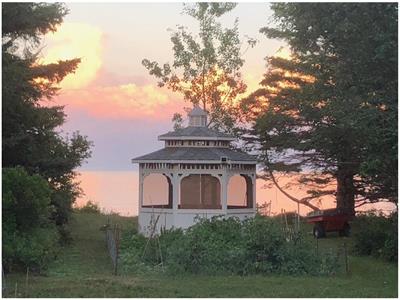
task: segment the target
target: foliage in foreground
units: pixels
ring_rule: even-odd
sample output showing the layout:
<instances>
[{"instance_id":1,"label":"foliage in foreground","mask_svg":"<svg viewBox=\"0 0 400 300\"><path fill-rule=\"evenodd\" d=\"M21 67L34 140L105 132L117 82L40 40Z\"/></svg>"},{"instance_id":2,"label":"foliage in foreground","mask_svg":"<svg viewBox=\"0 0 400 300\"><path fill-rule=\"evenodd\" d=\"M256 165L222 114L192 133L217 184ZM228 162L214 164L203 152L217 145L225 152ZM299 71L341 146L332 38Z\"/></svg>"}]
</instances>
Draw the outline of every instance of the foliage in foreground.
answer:
<instances>
[{"instance_id":1,"label":"foliage in foreground","mask_svg":"<svg viewBox=\"0 0 400 300\"><path fill-rule=\"evenodd\" d=\"M394 262L397 261L398 255L398 216L397 212L390 215L389 217L381 215L377 215L372 213L366 213L357 217L356 226L360 228L358 230L354 235L354 250L357 254L364 255L370 255Z\"/></svg>"},{"instance_id":2,"label":"foliage in foreground","mask_svg":"<svg viewBox=\"0 0 400 300\"><path fill-rule=\"evenodd\" d=\"M2 161L3 167L23 166L30 175L37 174L46 180L51 190L50 196L52 209L50 218L60 227L60 232L64 232L72 211L72 205L80 191L79 184L74 179L76 175L75 169L81 165L90 155L91 143L77 131L67 136L58 129L66 120L64 108L47 102L56 96L59 90L59 83L69 74L74 73L81 59L60 60L56 63L43 64L39 61L40 55L40 43L45 34L56 31L68 11L64 3L2 3L2 99L3 103L2 118Z\"/></svg>"},{"instance_id":3,"label":"foliage in foreground","mask_svg":"<svg viewBox=\"0 0 400 300\"><path fill-rule=\"evenodd\" d=\"M235 274L239 275L258 274L282 274L299 275L303 274L320 275L334 274L338 266L338 258L335 254L317 255L314 246L300 235L289 239L282 229L281 225L275 220L259 216L243 221L236 218L229 218L215 217L210 220L206 219L199 219L197 223L186 230L176 229L164 231L158 236L159 242L155 239L149 241L144 236L137 234L126 234L123 238L121 245L121 264L127 270L150 269L161 266L161 261L169 272L176 274L184 273L205 274Z\"/></svg>"},{"instance_id":4,"label":"foliage in foreground","mask_svg":"<svg viewBox=\"0 0 400 300\"><path fill-rule=\"evenodd\" d=\"M2 176L3 198L2 203L2 224L3 266L6 271L14 267L20 268L30 267L28 268L41 271L54 256L57 249L57 244L59 236L55 224L49 220L51 211L50 200L51 190L48 184L44 179L37 175L30 176L21 166L17 168L7 168L3 169Z\"/></svg>"}]
</instances>

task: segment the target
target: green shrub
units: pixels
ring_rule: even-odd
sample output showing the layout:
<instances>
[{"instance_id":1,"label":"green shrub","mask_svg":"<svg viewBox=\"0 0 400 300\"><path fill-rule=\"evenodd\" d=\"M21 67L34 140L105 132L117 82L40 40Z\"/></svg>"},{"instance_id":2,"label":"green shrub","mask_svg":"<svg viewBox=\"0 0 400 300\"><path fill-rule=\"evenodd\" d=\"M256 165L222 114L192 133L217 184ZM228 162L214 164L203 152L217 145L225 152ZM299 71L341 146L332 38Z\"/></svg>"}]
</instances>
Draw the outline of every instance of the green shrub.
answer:
<instances>
[{"instance_id":1,"label":"green shrub","mask_svg":"<svg viewBox=\"0 0 400 300\"><path fill-rule=\"evenodd\" d=\"M176 229L163 231L157 239L149 240L139 234L123 236L121 252L121 260L126 270L137 270L139 266L159 266L162 261L169 272L176 274L188 272L198 274L236 274L240 275L253 274L268 274L272 273L283 274L333 274L337 267L337 257L332 254L315 256L315 248L300 235L294 239L288 240L278 221L271 218L257 217L243 221L236 218L230 218L214 217L210 219L198 219L196 224L186 230Z\"/></svg>"},{"instance_id":2,"label":"green shrub","mask_svg":"<svg viewBox=\"0 0 400 300\"><path fill-rule=\"evenodd\" d=\"M24 269L29 266L32 269L40 270L46 267L47 263L54 258L54 254L56 250L59 236L55 224L50 221L49 218L52 208L50 204L50 199L51 191L46 181L37 175L30 176L23 168L9 168L3 169L2 176L3 193L2 196L2 223L3 267L8 270L14 267Z\"/></svg>"},{"instance_id":3,"label":"green shrub","mask_svg":"<svg viewBox=\"0 0 400 300\"><path fill-rule=\"evenodd\" d=\"M161 239L166 246L166 263L170 268L176 272L180 271L194 273L218 274L219 273L236 273L239 266L244 260L242 256L244 256L244 243L241 237L241 230L242 224L238 219L234 218L223 219L216 217L210 219L199 219L197 223L191 227L184 233L181 231L168 231L167 238L161 235ZM169 243L164 242L168 238L173 242ZM174 235L173 239L169 238L170 235Z\"/></svg>"},{"instance_id":4,"label":"green shrub","mask_svg":"<svg viewBox=\"0 0 400 300\"><path fill-rule=\"evenodd\" d=\"M91 201L89 200L84 206L76 208L75 211L79 213L87 213L100 214L101 212L101 210L99 204Z\"/></svg>"},{"instance_id":5,"label":"green shrub","mask_svg":"<svg viewBox=\"0 0 400 300\"><path fill-rule=\"evenodd\" d=\"M381 214L377 214L373 212L368 212L357 216L354 224L358 229L354 235L354 250L356 254L363 255L369 255L382 258L389 261L397 261L398 244L397 239L398 230L397 223L398 214L394 213L389 216L385 216Z\"/></svg>"}]
</instances>

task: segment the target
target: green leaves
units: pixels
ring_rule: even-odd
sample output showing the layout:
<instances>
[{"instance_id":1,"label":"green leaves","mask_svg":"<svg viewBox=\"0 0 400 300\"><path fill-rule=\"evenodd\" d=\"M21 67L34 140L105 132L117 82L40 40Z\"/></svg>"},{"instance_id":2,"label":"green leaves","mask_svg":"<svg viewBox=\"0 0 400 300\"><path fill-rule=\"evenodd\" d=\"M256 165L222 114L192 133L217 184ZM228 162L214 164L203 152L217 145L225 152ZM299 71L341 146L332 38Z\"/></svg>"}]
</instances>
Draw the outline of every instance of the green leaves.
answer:
<instances>
[{"instance_id":1,"label":"green leaves","mask_svg":"<svg viewBox=\"0 0 400 300\"><path fill-rule=\"evenodd\" d=\"M173 274L191 273L212 275L221 274L234 275L265 274L282 274L297 275L302 274L327 275L332 273L337 267L335 257L327 253L327 259L314 255L314 247L301 234L294 240L288 241L281 225L277 219L258 216L242 221L236 218L214 217L210 219L199 218L196 224L184 231L180 229L175 229L164 231L155 239L150 240L147 246L146 256L142 255L147 243L146 239L141 235L125 235L122 240L121 257L126 268L135 271L142 267L143 263L155 270L160 263L159 249L161 248L163 265L167 271Z\"/></svg>"},{"instance_id":2,"label":"green leaves","mask_svg":"<svg viewBox=\"0 0 400 300\"><path fill-rule=\"evenodd\" d=\"M50 5L46 3L2 3L2 33L3 37L13 39L20 38L31 41L37 46L40 40L41 36L51 31L52 32L56 31L56 26L62 23L64 17L68 12L67 8L61 3L54 3Z\"/></svg>"},{"instance_id":3,"label":"green leaves","mask_svg":"<svg viewBox=\"0 0 400 300\"><path fill-rule=\"evenodd\" d=\"M241 43L238 30L238 20L236 20L232 28L223 28L217 19L237 6L233 3L197 3L184 5L184 12L198 21L199 27L198 35L191 33L183 26L178 25L171 35L172 48L174 55L174 60L172 64L167 63L161 67L157 62L144 59L142 63L152 76L157 77L160 88L165 86L175 92L181 93L186 101L196 104L201 104L210 114L210 126L228 131L232 131L237 114L234 102L245 92L246 88L239 71L245 61L241 57ZM255 39L247 38L248 45L252 47L256 44Z\"/></svg>"},{"instance_id":4,"label":"green leaves","mask_svg":"<svg viewBox=\"0 0 400 300\"><path fill-rule=\"evenodd\" d=\"M2 203L3 262L6 269L15 265L25 267L41 268L45 267L52 258L50 253L54 253L58 240L58 235L54 224L51 223L49 218L52 210L51 201L51 190L46 180L37 175L30 176L21 166L16 168L3 168L2 175L2 188L3 186Z\"/></svg>"},{"instance_id":5,"label":"green leaves","mask_svg":"<svg viewBox=\"0 0 400 300\"><path fill-rule=\"evenodd\" d=\"M3 167L23 166L29 175L39 175L49 184L51 191L50 196L51 202L46 205L52 206L51 217L57 225L67 223L72 204L79 193L79 185L74 181L75 173L74 169L81 165L83 161L89 157L92 144L83 136L76 132L70 137L65 137L60 133L59 128L65 121L66 116L61 106L44 105L41 101L51 99L56 95L59 90L58 84L69 74L76 70L80 62L79 58L43 65L38 62L40 50L37 49L41 38L45 33L56 30L56 26L60 24L68 11L63 4L55 3L3 3L2 7L3 21L2 44L3 42L2 55L3 66L2 70L3 82L2 99L3 103L2 118L2 139Z\"/></svg>"},{"instance_id":6,"label":"green leaves","mask_svg":"<svg viewBox=\"0 0 400 300\"><path fill-rule=\"evenodd\" d=\"M290 45L292 59L272 57L268 58L268 69L261 83L262 87L243 101L242 108L248 104L251 109L244 110L247 120L254 122L254 129L259 138L262 150L271 152L275 159L266 168L273 168L286 165L289 171L293 162L305 170L311 170L315 173L328 172L338 178L348 177L344 182L353 185L353 180L349 176L362 176L361 182L355 186L346 186L347 195L337 193L338 206L344 201L350 201L350 206L354 205L354 197L360 201L374 201L386 199L396 202L397 196L392 192L398 189L392 178L397 178L397 167L388 168L389 165L397 166L397 154L388 150L396 148L397 140L397 87L397 44L397 4L377 3L276 3L271 6L274 11L276 27L267 27L260 29L267 37L282 39ZM338 181L338 191L343 190L340 185L345 183ZM393 120L392 124L383 120Z\"/></svg>"}]
</instances>

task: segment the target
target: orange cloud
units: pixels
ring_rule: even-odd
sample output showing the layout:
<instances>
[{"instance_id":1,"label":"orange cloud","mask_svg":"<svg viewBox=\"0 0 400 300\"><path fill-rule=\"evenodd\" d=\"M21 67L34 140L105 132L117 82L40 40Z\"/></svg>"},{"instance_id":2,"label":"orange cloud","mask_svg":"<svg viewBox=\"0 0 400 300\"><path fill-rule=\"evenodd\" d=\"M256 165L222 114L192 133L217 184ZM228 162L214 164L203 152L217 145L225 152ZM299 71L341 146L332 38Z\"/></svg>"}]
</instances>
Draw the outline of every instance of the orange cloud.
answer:
<instances>
[{"instance_id":1,"label":"orange cloud","mask_svg":"<svg viewBox=\"0 0 400 300\"><path fill-rule=\"evenodd\" d=\"M76 72L65 77L59 86L64 89L75 89L85 87L94 79L102 64L101 58L102 42L102 32L97 28L89 24L77 23L72 23L64 22L55 33L49 33L45 38L45 43L49 46L43 49L43 54L42 63L53 63L62 60L77 58L81 58L81 61Z\"/></svg>"},{"instance_id":2,"label":"orange cloud","mask_svg":"<svg viewBox=\"0 0 400 300\"><path fill-rule=\"evenodd\" d=\"M169 91L150 84L141 86L133 83L111 86L94 86L79 90L63 90L58 97L57 104L65 105L70 108L82 110L93 116L103 118L122 118L127 119L138 118L161 119L165 120L171 118L174 112L181 112L185 103L180 99L176 95Z\"/></svg>"}]
</instances>

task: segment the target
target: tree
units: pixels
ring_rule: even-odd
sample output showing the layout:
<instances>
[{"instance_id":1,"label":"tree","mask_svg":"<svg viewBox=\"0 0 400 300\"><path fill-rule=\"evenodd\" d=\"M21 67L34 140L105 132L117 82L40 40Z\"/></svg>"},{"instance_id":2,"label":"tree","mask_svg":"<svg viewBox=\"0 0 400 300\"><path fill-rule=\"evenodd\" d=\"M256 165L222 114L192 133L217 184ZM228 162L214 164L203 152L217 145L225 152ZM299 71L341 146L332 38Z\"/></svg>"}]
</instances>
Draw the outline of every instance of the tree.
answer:
<instances>
[{"instance_id":1,"label":"tree","mask_svg":"<svg viewBox=\"0 0 400 300\"><path fill-rule=\"evenodd\" d=\"M238 22L236 18L233 28L223 28L217 19L232 10L237 4L231 3L203 3L184 4L184 12L198 21L199 27L199 32L198 36L191 33L183 26L177 26L177 30L173 31L171 37L174 54L174 61L172 65L166 63L161 66L156 62L145 59L141 62L149 71L149 73L159 79L158 83L160 87L164 86L183 95L185 100L195 104L201 104L204 110L208 111L210 116L209 125L215 128L228 131L232 130L237 113L234 101L246 91L246 86L241 77L240 69L244 62L240 54L242 42L239 37ZM256 44L256 40L248 38L247 43L251 48Z\"/></svg>"},{"instance_id":2,"label":"tree","mask_svg":"<svg viewBox=\"0 0 400 300\"><path fill-rule=\"evenodd\" d=\"M21 267L40 268L45 267L56 247L58 237L56 227L49 219L52 208L50 203L51 199L51 190L46 180L38 175L34 175L30 176L21 166L16 168L4 168L2 172L2 185L3 189L2 206L2 225L3 265L5 270L9 270L14 266Z\"/></svg>"},{"instance_id":3,"label":"tree","mask_svg":"<svg viewBox=\"0 0 400 300\"><path fill-rule=\"evenodd\" d=\"M174 130L177 130L182 128L183 119L181 114L177 113L176 112L173 116L172 121L174 123L173 128L174 126Z\"/></svg>"},{"instance_id":4,"label":"tree","mask_svg":"<svg viewBox=\"0 0 400 300\"><path fill-rule=\"evenodd\" d=\"M253 137L260 150L265 169L269 175L274 170L289 172L308 171L312 176L301 178L313 186L304 202L308 203L313 199L328 194L336 194L337 207L353 211L355 206L377 201L397 201L397 4L384 3L278 3L272 5L277 26L260 29L270 38L284 39L289 45L293 56L290 60L277 57L268 57L269 67L261 83L262 87L242 102L242 109L248 120L253 121ZM326 187L333 179L337 184L336 192Z\"/></svg>"},{"instance_id":5,"label":"tree","mask_svg":"<svg viewBox=\"0 0 400 300\"><path fill-rule=\"evenodd\" d=\"M3 128L2 135L3 141L2 145L3 167L23 166L31 174L37 174L43 177L49 184L51 188L51 203L55 208L52 218L59 226L67 222L73 201L79 192L79 186L73 181L75 174L74 169L90 156L90 149L91 143L77 132L70 137L62 137L57 129L65 122L65 114L62 106L43 105L43 101L51 99L56 95L59 89L57 85L64 77L75 70L81 59L73 59L45 65L38 63L39 46L42 36L48 32L56 30L56 26L60 24L68 11L62 3L2 3L2 37L3 85L2 96L3 100L2 121Z\"/></svg>"}]
</instances>

